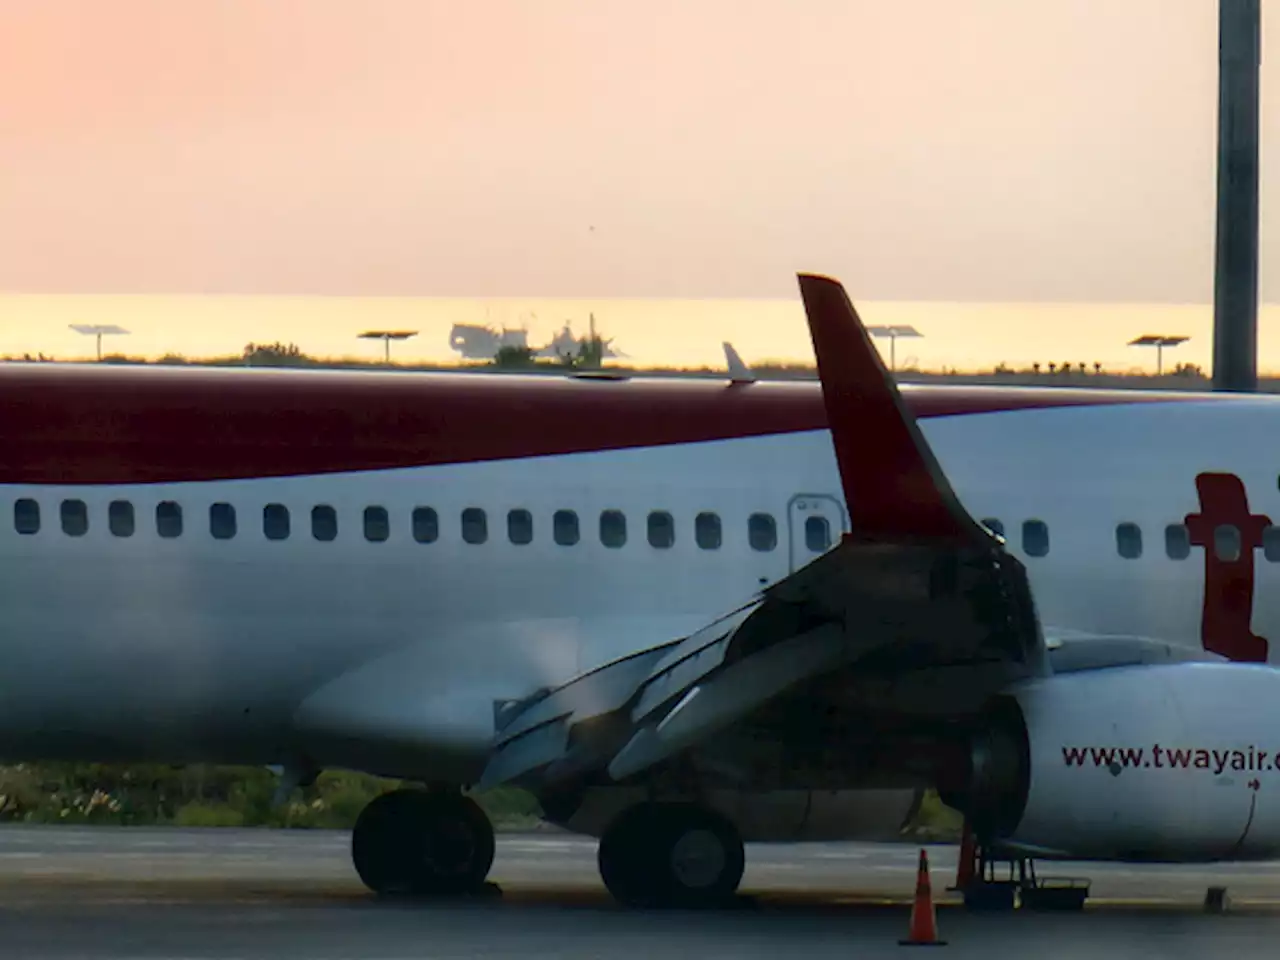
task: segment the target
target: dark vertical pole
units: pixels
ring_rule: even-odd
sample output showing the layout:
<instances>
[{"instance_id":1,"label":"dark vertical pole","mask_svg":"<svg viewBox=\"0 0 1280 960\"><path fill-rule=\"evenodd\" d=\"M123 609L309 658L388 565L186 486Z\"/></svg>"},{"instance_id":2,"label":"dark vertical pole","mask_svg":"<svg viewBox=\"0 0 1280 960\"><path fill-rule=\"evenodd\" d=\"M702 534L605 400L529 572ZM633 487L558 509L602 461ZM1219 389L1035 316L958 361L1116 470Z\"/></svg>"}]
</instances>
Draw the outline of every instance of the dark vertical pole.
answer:
<instances>
[{"instance_id":1,"label":"dark vertical pole","mask_svg":"<svg viewBox=\"0 0 1280 960\"><path fill-rule=\"evenodd\" d=\"M1261 51L1260 0L1219 0L1219 90L1216 251L1215 260L1213 386L1216 391L1256 391L1259 199L1259 84Z\"/></svg>"}]
</instances>

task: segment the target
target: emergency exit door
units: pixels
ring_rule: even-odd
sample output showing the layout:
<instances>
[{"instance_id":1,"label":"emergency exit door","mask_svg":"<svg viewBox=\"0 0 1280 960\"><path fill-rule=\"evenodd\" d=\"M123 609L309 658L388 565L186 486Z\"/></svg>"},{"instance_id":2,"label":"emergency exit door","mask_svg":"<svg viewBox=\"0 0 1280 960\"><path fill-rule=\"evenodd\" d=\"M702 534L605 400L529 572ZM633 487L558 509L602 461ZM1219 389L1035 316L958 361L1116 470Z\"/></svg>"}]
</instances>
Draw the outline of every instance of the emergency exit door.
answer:
<instances>
[{"instance_id":1,"label":"emergency exit door","mask_svg":"<svg viewBox=\"0 0 1280 960\"><path fill-rule=\"evenodd\" d=\"M790 569L794 571L807 565L819 556L839 544L842 534L848 530L846 514L842 503L834 496L818 494L798 494L790 501L788 515L790 550Z\"/></svg>"}]
</instances>

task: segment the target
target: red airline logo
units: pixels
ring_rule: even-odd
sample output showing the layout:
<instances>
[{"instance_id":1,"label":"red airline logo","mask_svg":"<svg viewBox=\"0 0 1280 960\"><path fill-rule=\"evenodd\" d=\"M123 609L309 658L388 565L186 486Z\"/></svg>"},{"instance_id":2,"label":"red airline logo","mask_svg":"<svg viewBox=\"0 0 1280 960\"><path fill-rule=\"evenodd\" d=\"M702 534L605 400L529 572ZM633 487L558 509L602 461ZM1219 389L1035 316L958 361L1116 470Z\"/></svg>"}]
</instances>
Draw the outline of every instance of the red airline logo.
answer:
<instances>
[{"instance_id":1,"label":"red airline logo","mask_svg":"<svg viewBox=\"0 0 1280 960\"><path fill-rule=\"evenodd\" d=\"M1201 633L1203 649L1240 662L1267 662L1269 641L1254 634L1251 627L1255 581L1255 550L1263 545L1263 532L1271 523L1269 516L1250 514L1245 488L1239 477L1231 474L1205 473L1195 477L1201 512L1186 515L1191 545L1203 547L1205 567ZM1215 546L1215 531L1222 526L1233 526L1240 532L1240 554L1233 559L1223 559Z\"/></svg>"}]
</instances>

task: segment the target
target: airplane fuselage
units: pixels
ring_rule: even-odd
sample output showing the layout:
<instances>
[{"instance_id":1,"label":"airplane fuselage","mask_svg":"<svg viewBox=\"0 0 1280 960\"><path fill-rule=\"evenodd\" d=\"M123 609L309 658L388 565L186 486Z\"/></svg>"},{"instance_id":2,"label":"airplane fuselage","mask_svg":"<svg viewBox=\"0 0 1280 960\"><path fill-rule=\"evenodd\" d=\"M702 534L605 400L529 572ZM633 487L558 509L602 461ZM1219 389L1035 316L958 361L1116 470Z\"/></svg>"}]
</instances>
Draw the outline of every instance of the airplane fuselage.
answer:
<instances>
[{"instance_id":1,"label":"airplane fuselage","mask_svg":"<svg viewBox=\"0 0 1280 960\"><path fill-rule=\"evenodd\" d=\"M609 383L544 379L249 372L14 371L0 371L0 399L10 411L0 435L8 450L0 470L0 583L4 668L0 675L0 754L17 758L78 757L280 763L301 757L393 775L468 779L480 769L494 728L494 706L615 658L694 631L832 547L849 524L817 384ZM1267 638L1280 637L1280 543L1267 532L1280 507L1271 436L1280 425L1280 397L1238 398L919 388L904 391L965 509L1003 529L1010 550L1026 564L1045 628L1158 637L1181 645L1272 653Z\"/></svg>"}]
</instances>

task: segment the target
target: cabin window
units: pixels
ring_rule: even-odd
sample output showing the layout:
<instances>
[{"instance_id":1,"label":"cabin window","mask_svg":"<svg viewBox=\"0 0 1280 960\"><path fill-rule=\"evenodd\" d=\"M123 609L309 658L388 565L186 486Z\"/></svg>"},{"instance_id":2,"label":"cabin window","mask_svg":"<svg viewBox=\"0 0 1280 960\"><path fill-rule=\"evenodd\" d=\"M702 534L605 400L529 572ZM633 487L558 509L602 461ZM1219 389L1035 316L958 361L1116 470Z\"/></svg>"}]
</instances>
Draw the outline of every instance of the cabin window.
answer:
<instances>
[{"instance_id":1,"label":"cabin window","mask_svg":"<svg viewBox=\"0 0 1280 960\"><path fill-rule=\"evenodd\" d=\"M1141 528L1133 523L1125 522L1117 525L1116 530L1116 537L1117 551L1122 558L1129 559L1136 559L1141 557L1143 549Z\"/></svg>"},{"instance_id":2,"label":"cabin window","mask_svg":"<svg viewBox=\"0 0 1280 960\"><path fill-rule=\"evenodd\" d=\"M1184 524L1171 524L1165 527L1165 540L1166 554L1170 559L1179 560L1184 560L1189 557L1191 548L1189 530Z\"/></svg>"},{"instance_id":3,"label":"cabin window","mask_svg":"<svg viewBox=\"0 0 1280 960\"><path fill-rule=\"evenodd\" d=\"M182 510L178 503L171 501L164 501L157 504L155 512L157 531L158 535L163 538L176 538L182 534L183 526Z\"/></svg>"},{"instance_id":4,"label":"cabin window","mask_svg":"<svg viewBox=\"0 0 1280 960\"><path fill-rule=\"evenodd\" d=\"M755 551L766 552L774 550L777 544L777 529L776 522L773 516L765 513L755 513L750 516L748 522L749 545Z\"/></svg>"},{"instance_id":5,"label":"cabin window","mask_svg":"<svg viewBox=\"0 0 1280 960\"><path fill-rule=\"evenodd\" d=\"M526 509L515 509L508 512L507 522L509 539L512 544L519 545L526 545L532 542L534 535L533 518L531 512Z\"/></svg>"},{"instance_id":6,"label":"cabin window","mask_svg":"<svg viewBox=\"0 0 1280 960\"><path fill-rule=\"evenodd\" d=\"M38 502L28 498L23 498L15 501L14 506L14 523L15 531L21 535L36 535L40 529L40 511Z\"/></svg>"},{"instance_id":7,"label":"cabin window","mask_svg":"<svg viewBox=\"0 0 1280 960\"><path fill-rule=\"evenodd\" d=\"M1218 525L1214 531L1214 551L1219 560L1227 562L1235 562L1240 558L1242 542L1240 530L1236 525Z\"/></svg>"},{"instance_id":8,"label":"cabin window","mask_svg":"<svg viewBox=\"0 0 1280 960\"><path fill-rule=\"evenodd\" d=\"M414 540L419 543L434 543L439 537L439 523L437 511L429 507L416 507L412 513L412 526Z\"/></svg>"},{"instance_id":9,"label":"cabin window","mask_svg":"<svg viewBox=\"0 0 1280 960\"><path fill-rule=\"evenodd\" d=\"M718 550L722 544L722 528L721 519L718 514L709 512L698 513L695 519L695 537L698 547L705 550Z\"/></svg>"},{"instance_id":10,"label":"cabin window","mask_svg":"<svg viewBox=\"0 0 1280 960\"><path fill-rule=\"evenodd\" d=\"M87 531L89 526L87 506L84 501L77 499L63 500L61 507L61 521L63 532L70 536L83 536Z\"/></svg>"},{"instance_id":11,"label":"cabin window","mask_svg":"<svg viewBox=\"0 0 1280 960\"><path fill-rule=\"evenodd\" d=\"M224 502L210 504L209 513L210 534L213 538L223 540L234 538L237 532L237 520L234 506Z\"/></svg>"},{"instance_id":12,"label":"cabin window","mask_svg":"<svg viewBox=\"0 0 1280 960\"><path fill-rule=\"evenodd\" d=\"M338 520L335 508L330 505L322 504L313 506L310 516L312 536L316 540L322 542L331 542L335 540L338 534Z\"/></svg>"},{"instance_id":13,"label":"cabin window","mask_svg":"<svg viewBox=\"0 0 1280 960\"><path fill-rule=\"evenodd\" d=\"M806 519L805 526L805 540L807 549L813 553L823 553L831 547L831 528L829 520L822 516L811 516Z\"/></svg>"},{"instance_id":14,"label":"cabin window","mask_svg":"<svg viewBox=\"0 0 1280 960\"><path fill-rule=\"evenodd\" d=\"M607 510L602 512L600 519L600 538L603 545L614 549L623 547L627 539L627 531L626 516L619 510Z\"/></svg>"},{"instance_id":15,"label":"cabin window","mask_svg":"<svg viewBox=\"0 0 1280 960\"><path fill-rule=\"evenodd\" d=\"M386 508L381 506L369 506L364 509L363 516L363 525L365 540L372 542L384 542L389 538L390 530L389 514Z\"/></svg>"},{"instance_id":16,"label":"cabin window","mask_svg":"<svg viewBox=\"0 0 1280 960\"><path fill-rule=\"evenodd\" d=\"M1275 562L1280 561L1280 527L1272 526L1268 525L1263 532L1263 546L1265 559L1270 562Z\"/></svg>"},{"instance_id":17,"label":"cabin window","mask_svg":"<svg viewBox=\"0 0 1280 960\"><path fill-rule=\"evenodd\" d=\"M580 541L580 525L577 513L570 510L558 510L553 517L553 533L555 544L563 546L574 546Z\"/></svg>"},{"instance_id":18,"label":"cabin window","mask_svg":"<svg viewBox=\"0 0 1280 960\"><path fill-rule=\"evenodd\" d=\"M108 507L108 525L110 533L117 537L129 537L134 534L136 526L134 508L132 502L121 500L111 501Z\"/></svg>"},{"instance_id":19,"label":"cabin window","mask_svg":"<svg viewBox=\"0 0 1280 960\"><path fill-rule=\"evenodd\" d=\"M1030 557L1042 557L1048 554L1050 548L1049 531L1046 523L1039 520L1028 520L1023 523L1022 532L1023 551Z\"/></svg>"},{"instance_id":20,"label":"cabin window","mask_svg":"<svg viewBox=\"0 0 1280 960\"><path fill-rule=\"evenodd\" d=\"M982 525L984 526L994 534L1001 537L1005 536L1005 529L1003 523L999 519L993 518L986 518L981 521Z\"/></svg>"},{"instance_id":21,"label":"cabin window","mask_svg":"<svg viewBox=\"0 0 1280 960\"><path fill-rule=\"evenodd\" d=\"M287 506L277 503L265 505L263 512L263 531L266 538L270 540L283 540L289 537L291 529L291 518Z\"/></svg>"},{"instance_id":22,"label":"cabin window","mask_svg":"<svg viewBox=\"0 0 1280 960\"><path fill-rule=\"evenodd\" d=\"M462 534L464 542L474 545L486 543L488 537L487 514L483 509L472 507L464 510L461 518Z\"/></svg>"},{"instance_id":23,"label":"cabin window","mask_svg":"<svg viewBox=\"0 0 1280 960\"><path fill-rule=\"evenodd\" d=\"M675 535L674 518L670 513L663 511L653 511L648 516L648 541L651 546L660 549L668 549L674 545Z\"/></svg>"}]
</instances>

